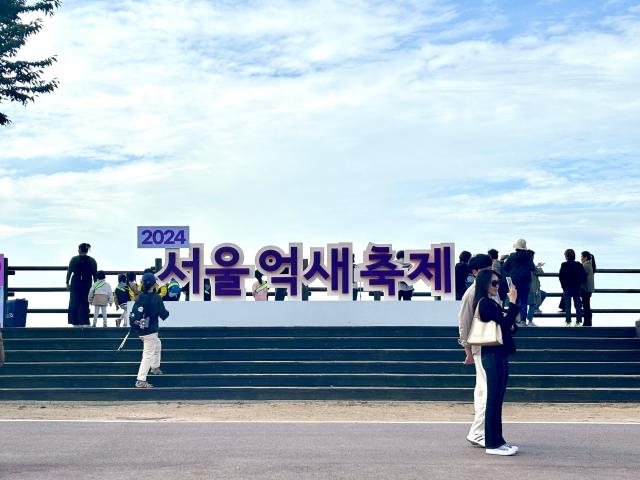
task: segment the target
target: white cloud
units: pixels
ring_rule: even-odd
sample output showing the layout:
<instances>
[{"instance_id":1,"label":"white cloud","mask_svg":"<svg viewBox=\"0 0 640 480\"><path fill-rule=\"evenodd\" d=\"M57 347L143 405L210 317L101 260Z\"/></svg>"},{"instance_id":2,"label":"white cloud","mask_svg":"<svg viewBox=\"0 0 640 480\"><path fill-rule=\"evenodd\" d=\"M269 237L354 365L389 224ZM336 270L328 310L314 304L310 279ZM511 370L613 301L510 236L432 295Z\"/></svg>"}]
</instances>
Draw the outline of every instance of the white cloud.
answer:
<instances>
[{"instance_id":1,"label":"white cloud","mask_svg":"<svg viewBox=\"0 0 640 480\"><path fill-rule=\"evenodd\" d=\"M140 260L132 244L136 223L189 223L204 242L235 241L250 251L265 243L298 240L318 244L334 240L416 242L452 240L484 249L501 241L503 249L526 232L550 253L572 232L561 229L576 213L571 199L586 199L582 212L612 228L622 217L608 213L617 204L627 215L639 200L631 184L639 179L637 170L622 185L586 176L580 185L571 185L548 163L550 159L603 159L613 171L623 164L621 155L636 159L640 150L635 127L639 122L640 22L632 16L613 17L582 31L552 29L553 37L527 31L499 40L491 35L509 23L506 17L469 18L455 5L424 2L254 2L249 4L198 2L119 2L67 2L23 55L60 57L55 69L62 88L25 109L10 107L14 125L2 132L0 158L1 223L21 230L44 224L65 225L54 232L23 232L2 246L28 259L53 252L56 261L66 261L78 242L88 240L105 263L124 268ZM514 190L482 195L459 191L474 181L489 188L498 179L513 179ZM36 252L38 244L69 244ZM569 213L546 211L552 205L562 205ZM622 247L634 235L622 232ZM508 207L527 208L526 216ZM609 240L597 237L601 250ZM587 227L582 235L594 237Z\"/></svg>"}]
</instances>

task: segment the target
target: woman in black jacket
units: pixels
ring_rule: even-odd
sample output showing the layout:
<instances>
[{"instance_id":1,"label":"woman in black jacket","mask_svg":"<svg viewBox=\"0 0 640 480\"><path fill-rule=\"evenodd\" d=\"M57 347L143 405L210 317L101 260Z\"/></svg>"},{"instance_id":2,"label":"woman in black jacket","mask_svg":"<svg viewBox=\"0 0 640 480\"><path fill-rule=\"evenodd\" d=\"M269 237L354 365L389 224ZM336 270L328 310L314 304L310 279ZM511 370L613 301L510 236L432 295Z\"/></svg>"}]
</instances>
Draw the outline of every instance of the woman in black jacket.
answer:
<instances>
[{"instance_id":1,"label":"woman in black jacket","mask_svg":"<svg viewBox=\"0 0 640 480\"><path fill-rule=\"evenodd\" d=\"M480 320L484 322L495 321L501 326L503 344L494 346L482 346L481 352L482 364L486 372L487 382L487 394L485 418L485 443L486 453L496 455L512 455L518 452L518 447L508 444L502 436L502 407L507 385L509 374L508 356L517 352L512 336L517 330L515 319L519 312L519 307L516 303L517 297L517 290L513 285L508 294L510 302L508 312L504 313L501 306L491 298L498 296L499 280L498 274L492 270L485 270L480 272L476 278L476 287L474 305L477 309Z\"/></svg>"},{"instance_id":2,"label":"woman in black jacket","mask_svg":"<svg viewBox=\"0 0 640 480\"><path fill-rule=\"evenodd\" d=\"M559 278L562 289L565 309L565 322L566 326L571 326L571 300L573 299L576 315L576 327L582 326L582 313L581 315L582 304L580 295L581 285L585 283L587 279L587 275L583 266L579 262L575 261L575 251L572 249L567 249L564 253L566 261L561 264L559 274Z\"/></svg>"}]
</instances>

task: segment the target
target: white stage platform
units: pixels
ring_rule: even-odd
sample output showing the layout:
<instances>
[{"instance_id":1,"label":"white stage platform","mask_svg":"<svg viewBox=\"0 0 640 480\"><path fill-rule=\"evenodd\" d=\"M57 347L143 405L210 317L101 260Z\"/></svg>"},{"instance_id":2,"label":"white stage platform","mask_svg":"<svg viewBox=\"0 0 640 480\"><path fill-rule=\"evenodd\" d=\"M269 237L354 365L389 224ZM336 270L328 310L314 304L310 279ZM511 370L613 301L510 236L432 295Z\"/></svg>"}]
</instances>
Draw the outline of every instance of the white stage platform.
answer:
<instances>
[{"instance_id":1,"label":"white stage platform","mask_svg":"<svg viewBox=\"0 0 640 480\"><path fill-rule=\"evenodd\" d=\"M391 326L458 326L457 318L460 302L452 301L376 302L322 301L299 302L245 302L165 302L171 316L161 323L161 327L171 326L178 327L201 326Z\"/></svg>"}]
</instances>

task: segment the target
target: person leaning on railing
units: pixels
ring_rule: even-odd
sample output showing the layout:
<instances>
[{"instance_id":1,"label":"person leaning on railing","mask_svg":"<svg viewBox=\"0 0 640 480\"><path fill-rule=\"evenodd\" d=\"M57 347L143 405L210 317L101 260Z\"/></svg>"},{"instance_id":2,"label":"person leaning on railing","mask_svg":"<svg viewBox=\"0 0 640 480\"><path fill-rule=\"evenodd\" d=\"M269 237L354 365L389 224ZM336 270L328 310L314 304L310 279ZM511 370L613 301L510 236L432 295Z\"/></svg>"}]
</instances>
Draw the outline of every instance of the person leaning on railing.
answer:
<instances>
[{"instance_id":1,"label":"person leaning on railing","mask_svg":"<svg viewBox=\"0 0 640 480\"><path fill-rule=\"evenodd\" d=\"M586 281L581 286L580 291L580 295L582 303L584 318L583 326L587 327L592 327L592 314L590 302L591 297L595 290L594 280L594 276L596 269L595 257L589 251L583 251L581 254L581 262L586 274Z\"/></svg>"},{"instance_id":2,"label":"person leaning on railing","mask_svg":"<svg viewBox=\"0 0 640 480\"><path fill-rule=\"evenodd\" d=\"M563 290L563 294L565 309L565 322L566 326L571 326L571 300L573 300L576 313L576 321L575 326L578 327L582 325L582 308L580 294L580 286L586 282L587 275L584 268L579 262L575 261L575 251L572 249L567 249L564 253L566 261L562 263L559 273L559 278L561 286Z\"/></svg>"}]
</instances>

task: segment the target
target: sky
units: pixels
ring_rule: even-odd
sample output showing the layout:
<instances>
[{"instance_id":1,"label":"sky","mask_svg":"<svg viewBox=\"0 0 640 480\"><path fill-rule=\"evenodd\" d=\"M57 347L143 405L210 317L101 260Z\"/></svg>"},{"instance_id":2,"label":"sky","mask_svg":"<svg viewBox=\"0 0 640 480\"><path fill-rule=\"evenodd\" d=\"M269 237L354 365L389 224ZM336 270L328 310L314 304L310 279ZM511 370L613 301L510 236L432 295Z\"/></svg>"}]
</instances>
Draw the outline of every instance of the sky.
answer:
<instances>
[{"instance_id":1,"label":"sky","mask_svg":"<svg viewBox=\"0 0 640 480\"><path fill-rule=\"evenodd\" d=\"M423 248L433 243L453 241L459 251L483 252L492 247L508 254L515 240L523 237L549 271L557 271L566 248L595 253L600 268L636 268L640 228L640 1L551 0L513 1L366 0L266 1L65 0L55 16L44 20L45 28L19 52L22 59L37 59L56 54L58 61L46 74L59 80L60 88L29 105L0 104L14 122L0 131L0 250L16 265L65 265L81 241L90 243L100 266L106 269L144 269L162 252L136 250L136 225L190 225L192 239L211 247L227 241L240 245L249 259L264 245L302 241L307 247L351 240L360 253L368 242L391 243L398 248Z\"/></svg>"}]
</instances>

